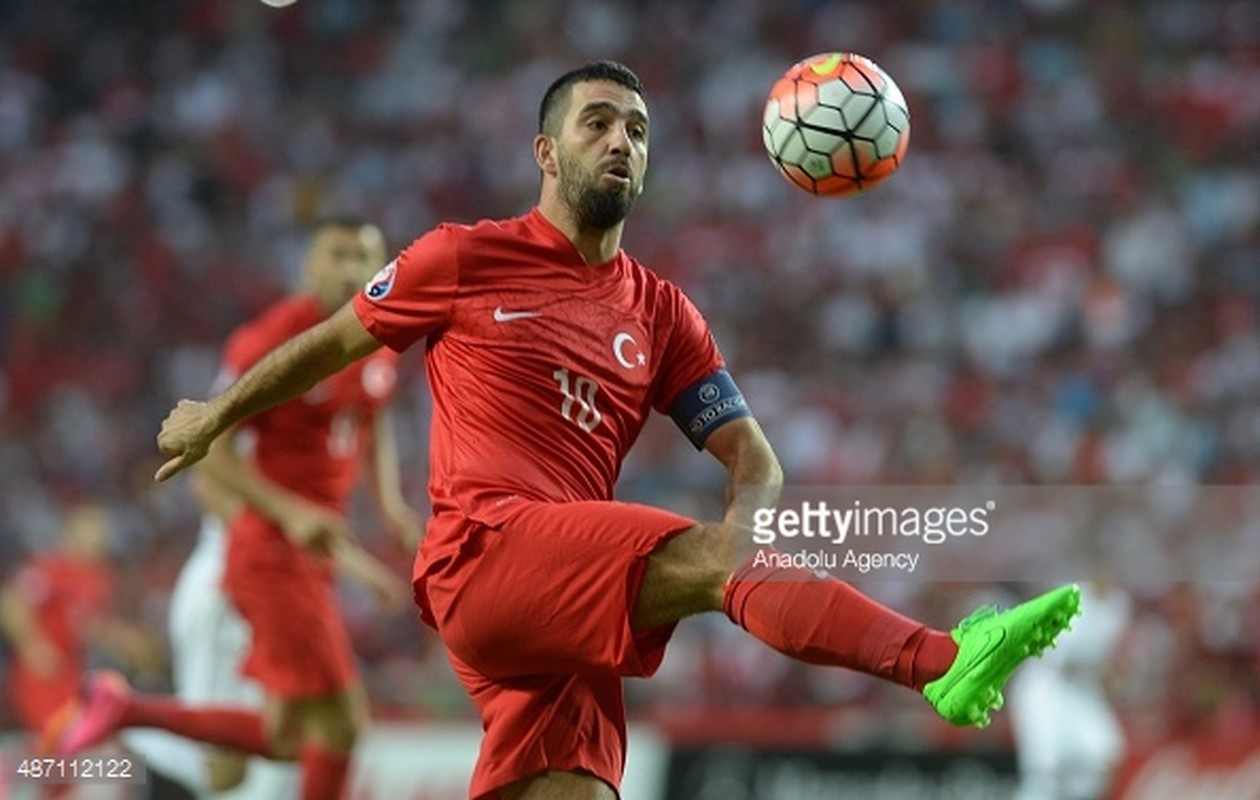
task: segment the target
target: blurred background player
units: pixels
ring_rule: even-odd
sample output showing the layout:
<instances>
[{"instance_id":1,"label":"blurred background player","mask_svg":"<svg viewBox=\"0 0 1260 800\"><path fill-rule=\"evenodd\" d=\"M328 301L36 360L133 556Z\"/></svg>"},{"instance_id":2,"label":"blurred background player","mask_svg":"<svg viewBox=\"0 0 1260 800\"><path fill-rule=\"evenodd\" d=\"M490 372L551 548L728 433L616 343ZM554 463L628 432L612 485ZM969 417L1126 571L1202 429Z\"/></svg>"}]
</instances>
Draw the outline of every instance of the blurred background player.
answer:
<instances>
[{"instance_id":1,"label":"blurred background player","mask_svg":"<svg viewBox=\"0 0 1260 800\"><path fill-rule=\"evenodd\" d=\"M111 523L107 511L98 505L87 503L72 506L66 513L57 547L33 559L10 579L0 594L0 625L13 653L8 682L9 696L27 732L38 733L67 701L76 695L93 652L120 665L150 671L162 667L161 647L152 633L114 613L115 575L109 560L112 541Z\"/></svg>"},{"instance_id":2,"label":"blurred background player","mask_svg":"<svg viewBox=\"0 0 1260 800\"><path fill-rule=\"evenodd\" d=\"M153 677L165 667L163 650L158 636L140 624L115 613L115 573L111 562L112 524L107 510L93 503L79 503L68 508L56 546L19 569L0 592L0 627L13 653L8 680L9 697L27 734L37 736L79 691L88 666L107 662ZM42 787L28 786L30 796L57 798L72 796L70 784L47 784ZM4 778L0 778L0 797L4 797ZM13 763L0 752L7 769Z\"/></svg>"},{"instance_id":3,"label":"blurred background player","mask_svg":"<svg viewBox=\"0 0 1260 800\"><path fill-rule=\"evenodd\" d=\"M181 702L158 697L136 709L131 725L162 729L238 752L235 756L217 755L204 782L185 772L181 778L198 789L219 788L240 780L245 753L301 762L303 798L339 797L365 710L364 696L334 591L332 562L391 602L405 603L407 585L359 548L344 514L362 462L367 460L382 521L405 547L414 547L422 520L402 497L391 424L384 408L395 388L395 355L384 353L324 380L303 397L246 421L221 441L199 471L199 496L210 517L229 518L221 584L250 629L248 654L240 665L239 633L216 596L204 591L214 574L219 546L213 519L203 530L201 542L182 578L193 585L177 588L172 611ZM304 291L279 301L228 339L217 384L226 385L277 344L321 320L353 295L384 260L384 240L378 228L357 218L330 218L316 224L303 269ZM265 710L257 712L239 673L258 681L265 696ZM217 627L202 629L205 613L218 621ZM155 746L151 738L135 743L142 748ZM163 764L179 760L157 755Z\"/></svg>"},{"instance_id":4,"label":"blurred background player","mask_svg":"<svg viewBox=\"0 0 1260 800\"><path fill-rule=\"evenodd\" d=\"M1057 647L1042 659L1029 663L1012 682L1009 703L1021 782L1015 800L1100 800L1105 797L1126 749L1123 729L1108 699L1106 685L1110 667L1133 616L1133 602L1127 591L1115 583L1097 582L1082 584L1082 614L1074 623L1072 629L1060 636Z\"/></svg>"}]
</instances>

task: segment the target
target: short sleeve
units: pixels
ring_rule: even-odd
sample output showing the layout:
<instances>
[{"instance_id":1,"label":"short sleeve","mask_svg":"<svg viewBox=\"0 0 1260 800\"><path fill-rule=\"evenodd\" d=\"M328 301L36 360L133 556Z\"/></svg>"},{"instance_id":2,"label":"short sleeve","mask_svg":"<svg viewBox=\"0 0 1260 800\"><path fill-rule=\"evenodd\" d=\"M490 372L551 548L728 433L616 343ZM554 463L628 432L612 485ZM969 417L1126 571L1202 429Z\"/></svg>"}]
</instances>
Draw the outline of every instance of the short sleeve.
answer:
<instances>
[{"instance_id":1,"label":"short sleeve","mask_svg":"<svg viewBox=\"0 0 1260 800\"><path fill-rule=\"evenodd\" d=\"M653 408L662 413L668 413L674 401L685 388L710 375L725 365L706 321L700 312L681 290L669 283L663 283L663 288L668 294L664 307L668 315L667 327L669 331L664 352L656 361L663 366L656 379L657 387L653 399Z\"/></svg>"},{"instance_id":2,"label":"short sleeve","mask_svg":"<svg viewBox=\"0 0 1260 800\"><path fill-rule=\"evenodd\" d=\"M378 340L395 351L401 352L416 342L441 331L449 322L458 282L458 233L456 228L443 224L416 240L376 274L353 300L353 308L366 329Z\"/></svg>"}]
</instances>

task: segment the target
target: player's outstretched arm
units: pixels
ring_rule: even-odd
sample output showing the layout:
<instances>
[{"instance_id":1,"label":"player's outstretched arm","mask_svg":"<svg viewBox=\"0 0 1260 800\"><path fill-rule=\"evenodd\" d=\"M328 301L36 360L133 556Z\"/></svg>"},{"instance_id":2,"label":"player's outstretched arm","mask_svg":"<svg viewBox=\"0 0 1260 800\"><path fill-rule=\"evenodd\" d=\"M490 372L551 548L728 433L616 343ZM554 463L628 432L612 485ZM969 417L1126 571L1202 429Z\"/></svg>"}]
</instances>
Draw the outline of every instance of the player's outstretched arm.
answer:
<instances>
[{"instance_id":1,"label":"player's outstretched arm","mask_svg":"<svg viewBox=\"0 0 1260 800\"><path fill-rule=\"evenodd\" d=\"M156 472L155 480L164 481L203 458L213 440L233 425L249 416L302 394L320 381L379 348L380 344L363 326L348 302L329 318L277 347L222 393L204 402L181 400L165 419L157 438L158 449L169 458Z\"/></svg>"}]
</instances>

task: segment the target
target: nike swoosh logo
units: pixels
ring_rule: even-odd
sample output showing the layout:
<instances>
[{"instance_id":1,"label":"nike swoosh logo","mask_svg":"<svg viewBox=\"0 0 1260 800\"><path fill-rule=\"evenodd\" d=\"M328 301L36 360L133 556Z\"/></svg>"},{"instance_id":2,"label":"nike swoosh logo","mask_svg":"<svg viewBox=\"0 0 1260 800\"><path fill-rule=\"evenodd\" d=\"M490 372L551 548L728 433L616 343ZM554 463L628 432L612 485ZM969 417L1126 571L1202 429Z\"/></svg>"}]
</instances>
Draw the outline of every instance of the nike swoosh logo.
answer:
<instances>
[{"instance_id":1,"label":"nike swoosh logo","mask_svg":"<svg viewBox=\"0 0 1260 800\"><path fill-rule=\"evenodd\" d=\"M530 318L534 318L543 316L541 312L531 311L506 311L500 306L494 309L493 316L494 320L499 323Z\"/></svg>"},{"instance_id":2,"label":"nike swoosh logo","mask_svg":"<svg viewBox=\"0 0 1260 800\"><path fill-rule=\"evenodd\" d=\"M1007 640L1007 633L1005 629L999 628L988 632L984 646L979 652L975 653L967 665L944 687L940 693L942 697L946 695L965 677L970 674Z\"/></svg>"}]
</instances>

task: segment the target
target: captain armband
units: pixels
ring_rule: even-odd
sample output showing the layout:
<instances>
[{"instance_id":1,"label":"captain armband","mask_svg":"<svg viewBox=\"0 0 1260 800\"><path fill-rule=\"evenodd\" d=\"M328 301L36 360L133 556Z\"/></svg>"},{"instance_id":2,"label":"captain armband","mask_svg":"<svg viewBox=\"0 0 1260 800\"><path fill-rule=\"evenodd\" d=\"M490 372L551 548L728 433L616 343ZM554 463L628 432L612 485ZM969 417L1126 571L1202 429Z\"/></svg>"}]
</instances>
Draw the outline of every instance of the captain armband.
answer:
<instances>
[{"instance_id":1,"label":"captain armband","mask_svg":"<svg viewBox=\"0 0 1260 800\"><path fill-rule=\"evenodd\" d=\"M697 449L703 449L705 441L712 432L726 423L739 418L751 416L751 412L742 394L727 370L719 369L707 377L690 385L677 396L670 409L670 416Z\"/></svg>"}]
</instances>

